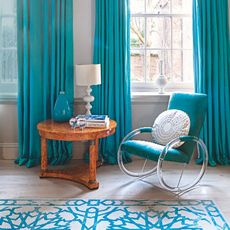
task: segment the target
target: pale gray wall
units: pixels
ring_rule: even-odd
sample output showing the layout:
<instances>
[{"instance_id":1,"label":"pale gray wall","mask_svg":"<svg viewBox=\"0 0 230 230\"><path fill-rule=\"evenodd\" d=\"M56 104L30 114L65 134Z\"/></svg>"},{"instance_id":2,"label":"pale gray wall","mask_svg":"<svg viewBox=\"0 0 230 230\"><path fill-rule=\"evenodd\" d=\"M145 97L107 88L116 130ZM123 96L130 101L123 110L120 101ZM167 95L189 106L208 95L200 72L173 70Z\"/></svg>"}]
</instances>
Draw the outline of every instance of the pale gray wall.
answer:
<instances>
[{"instance_id":1,"label":"pale gray wall","mask_svg":"<svg viewBox=\"0 0 230 230\"><path fill-rule=\"evenodd\" d=\"M154 121L159 114L167 109L168 102L169 98L170 95L166 94L167 95L158 95L142 97L133 96L132 99L132 123L133 129L140 127L148 126L152 126Z\"/></svg>"},{"instance_id":2,"label":"pale gray wall","mask_svg":"<svg viewBox=\"0 0 230 230\"><path fill-rule=\"evenodd\" d=\"M93 36L94 26L94 0L74 0L74 42L75 46L74 51L75 64L83 64L92 63ZM14 159L17 155L17 115L16 102L0 102L0 158L9 159ZM166 109L169 97L169 95L162 96L156 95L144 96L146 97L133 96L132 101L132 110L133 128L144 126L151 126L156 116ZM83 153L87 150L87 143L74 143L74 158L81 158ZM80 101L76 99L75 108L75 113L84 113L84 104ZM75 97L82 97L84 89L78 87L75 92Z\"/></svg>"},{"instance_id":3,"label":"pale gray wall","mask_svg":"<svg viewBox=\"0 0 230 230\"><path fill-rule=\"evenodd\" d=\"M0 104L0 159L15 159L17 155L17 107L15 102L10 104ZM133 98L132 103L132 120L133 128L136 128L144 126L152 126L153 122L157 116L159 114L167 108L167 104L169 96L167 95L165 96L155 96L150 98L150 100L146 100L145 98ZM86 152L88 147L87 143L83 143L75 142L73 148L73 154L76 159L82 158L84 152ZM76 113L84 113L84 105L82 101L77 100L74 108Z\"/></svg>"},{"instance_id":4,"label":"pale gray wall","mask_svg":"<svg viewBox=\"0 0 230 230\"><path fill-rule=\"evenodd\" d=\"M15 159L17 150L17 111L16 102L10 102L6 103L0 102L0 159Z\"/></svg>"},{"instance_id":5,"label":"pale gray wall","mask_svg":"<svg viewBox=\"0 0 230 230\"><path fill-rule=\"evenodd\" d=\"M74 0L74 23L73 21L74 27L74 61L75 65L78 64L88 64L92 63L93 44L94 26L94 0ZM84 93L84 87L79 87L79 85L76 91L75 89L75 97L80 97L85 94Z\"/></svg>"}]
</instances>

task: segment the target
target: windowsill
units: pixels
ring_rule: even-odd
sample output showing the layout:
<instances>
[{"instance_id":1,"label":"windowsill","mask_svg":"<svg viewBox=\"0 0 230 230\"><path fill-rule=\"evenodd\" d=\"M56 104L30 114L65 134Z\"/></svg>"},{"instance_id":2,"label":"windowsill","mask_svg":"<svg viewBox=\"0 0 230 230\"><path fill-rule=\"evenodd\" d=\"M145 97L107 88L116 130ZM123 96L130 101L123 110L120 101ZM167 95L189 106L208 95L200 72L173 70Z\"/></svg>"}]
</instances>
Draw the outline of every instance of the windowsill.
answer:
<instances>
[{"instance_id":1,"label":"windowsill","mask_svg":"<svg viewBox=\"0 0 230 230\"><path fill-rule=\"evenodd\" d=\"M3 95L5 96L1 95L0 96L0 104L16 104L17 102L17 95L11 94L13 95Z\"/></svg>"},{"instance_id":2,"label":"windowsill","mask_svg":"<svg viewBox=\"0 0 230 230\"><path fill-rule=\"evenodd\" d=\"M136 102L151 103L151 102L158 103L168 103L171 94L175 92L179 92L190 93L194 92L194 87L193 83L189 82L178 83L168 82L167 86L165 88L165 93L163 94L159 94L158 91L159 90L154 83L131 82L131 94L132 102Z\"/></svg>"},{"instance_id":3,"label":"windowsill","mask_svg":"<svg viewBox=\"0 0 230 230\"><path fill-rule=\"evenodd\" d=\"M185 88L181 87L173 88L166 88L164 94L159 94L157 89L155 88L139 88L133 87L131 91L131 96L132 102L145 102L150 103L148 102L163 103L167 103L172 93L176 92L187 93L193 93L194 91L194 89L190 87Z\"/></svg>"},{"instance_id":4,"label":"windowsill","mask_svg":"<svg viewBox=\"0 0 230 230\"><path fill-rule=\"evenodd\" d=\"M172 93L166 92L164 94L160 94L156 92L132 92L131 95L131 101L135 103L138 102L146 102L146 103L150 102L159 103L167 103L171 94Z\"/></svg>"},{"instance_id":5,"label":"windowsill","mask_svg":"<svg viewBox=\"0 0 230 230\"><path fill-rule=\"evenodd\" d=\"M148 102L163 103L167 103L172 93L173 92L165 92L164 94L160 94L156 92L149 92L151 91L146 92L134 91L135 92L131 92L131 101L135 103L136 102L143 102L150 103ZM10 96L3 96L5 97L0 96L0 104L16 104L17 102L17 97L16 95L12 95ZM84 103L83 98L77 97L79 98L74 98L74 103L78 103L79 104ZM186 92L188 92L187 90ZM191 90L190 92L192 92Z\"/></svg>"}]
</instances>

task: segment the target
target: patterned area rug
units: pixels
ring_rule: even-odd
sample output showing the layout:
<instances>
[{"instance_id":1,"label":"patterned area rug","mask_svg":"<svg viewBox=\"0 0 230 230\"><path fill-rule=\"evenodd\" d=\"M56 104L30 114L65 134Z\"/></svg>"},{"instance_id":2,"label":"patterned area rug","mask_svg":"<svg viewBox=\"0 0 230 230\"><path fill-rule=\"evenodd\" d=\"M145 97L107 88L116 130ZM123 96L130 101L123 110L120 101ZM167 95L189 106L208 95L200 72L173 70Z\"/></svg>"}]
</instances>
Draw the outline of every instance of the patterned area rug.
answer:
<instances>
[{"instance_id":1,"label":"patterned area rug","mask_svg":"<svg viewBox=\"0 0 230 230\"><path fill-rule=\"evenodd\" d=\"M75 199L72 200L0 200L0 229L45 229L60 230L64 229L83 230L99 230L110 229L114 230L131 229L141 230L156 229L203 229L207 230L218 229L223 230L230 229L220 212L213 202L209 200L185 200L173 201L125 200L87 200Z\"/></svg>"}]
</instances>

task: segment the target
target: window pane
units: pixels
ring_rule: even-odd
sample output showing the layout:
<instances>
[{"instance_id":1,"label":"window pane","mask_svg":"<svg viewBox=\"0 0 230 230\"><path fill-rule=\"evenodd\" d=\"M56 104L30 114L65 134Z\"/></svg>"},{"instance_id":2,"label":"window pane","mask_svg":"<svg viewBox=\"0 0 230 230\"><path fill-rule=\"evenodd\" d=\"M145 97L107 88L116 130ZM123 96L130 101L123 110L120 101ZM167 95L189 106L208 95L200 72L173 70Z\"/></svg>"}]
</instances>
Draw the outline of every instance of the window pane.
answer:
<instances>
[{"instance_id":1,"label":"window pane","mask_svg":"<svg viewBox=\"0 0 230 230\"><path fill-rule=\"evenodd\" d=\"M1 0L0 3L0 60L0 96L6 96L15 95L17 91L17 38L16 31L17 33L16 22L16 0L11 0L5 1Z\"/></svg>"},{"instance_id":2,"label":"window pane","mask_svg":"<svg viewBox=\"0 0 230 230\"><path fill-rule=\"evenodd\" d=\"M170 12L170 0L146 0L146 9L147 13L162 14L169 14Z\"/></svg>"},{"instance_id":3,"label":"window pane","mask_svg":"<svg viewBox=\"0 0 230 230\"><path fill-rule=\"evenodd\" d=\"M191 50L186 50L184 51L183 60L183 73L184 73L183 77L183 81L185 82L189 82L193 83L194 79L193 64L193 54Z\"/></svg>"},{"instance_id":4,"label":"window pane","mask_svg":"<svg viewBox=\"0 0 230 230\"><path fill-rule=\"evenodd\" d=\"M171 46L171 19L168 17L151 17L147 18L147 30L146 34L147 42L147 47L156 48L170 48Z\"/></svg>"},{"instance_id":5,"label":"window pane","mask_svg":"<svg viewBox=\"0 0 230 230\"><path fill-rule=\"evenodd\" d=\"M192 23L191 18L181 18L177 17L179 18L173 18L173 48L181 48L192 49Z\"/></svg>"},{"instance_id":6,"label":"window pane","mask_svg":"<svg viewBox=\"0 0 230 230\"><path fill-rule=\"evenodd\" d=\"M145 0L130 0L130 6L131 12L132 14L137 13L144 13L145 11Z\"/></svg>"},{"instance_id":7,"label":"window pane","mask_svg":"<svg viewBox=\"0 0 230 230\"><path fill-rule=\"evenodd\" d=\"M16 47L16 18L14 17L4 17L2 18L1 33L1 40L2 42L1 47L8 48L12 47Z\"/></svg>"},{"instance_id":8,"label":"window pane","mask_svg":"<svg viewBox=\"0 0 230 230\"><path fill-rule=\"evenodd\" d=\"M131 80L135 82L143 82L145 81L144 74L144 63L145 65L144 58L144 51L136 50L132 50L131 53Z\"/></svg>"},{"instance_id":9,"label":"window pane","mask_svg":"<svg viewBox=\"0 0 230 230\"><path fill-rule=\"evenodd\" d=\"M176 82L193 82L193 77L194 79L193 72L193 58L192 51L190 50L182 50L180 51L173 51L173 80Z\"/></svg>"},{"instance_id":10,"label":"window pane","mask_svg":"<svg viewBox=\"0 0 230 230\"><path fill-rule=\"evenodd\" d=\"M144 14L142 16L136 17L133 15L131 19L131 74L132 81L150 83L154 83L159 74L159 63L161 59L163 63L164 74L173 85L184 82L189 83L192 85L194 76L193 75L192 37L192 19L190 15L192 14L192 0L132 0L130 1L133 14L134 13ZM141 83L140 86L144 86Z\"/></svg>"},{"instance_id":11,"label":"window pane","mask_svg":"<svg viewBox=\"0 0 230 230\"><path fill-rule=\"evenodd\" d=\"M17 81L17 54L16 49L5 49L0 51L0 73L1 78L0 79L0 83L16 83Z\"/></svg>"},{"instance_id":12,"label":"window pane","mask_svg":"<svg viewBox=\"0 0 230 230\"><path fill-rule=\"evenodd\" d=\"M173 79L171 79L175 82L181 82L183 79L183 75L182 62L183 56L183 52L182 50L180 51L173 51L172 56L172 63Z\"/></svg>"},{"instance_id":13,"label":"window pane","mask_svg":"<svg viewBox=\"0 0 230 230\"><path fill-rule=\"evenodd\" d=\"M170 76L171 68L170 69L171 58L170 51L156 50L148 50L146 54L146 63L147 67L146 72L146 81L149 82L155 82L155 81L159 74L159 66L160 60L163 60L163 73L169 80Z\"/></svg>"},{"instance_id":14,"label":"window pane","mask_svg":"<svg viewBox=\"0 0 230 230\"><path fill-rule=\"evenodd\" d=\"M144 18L140 17L132 17L131 20L131 29L130 38L131 48L138 48L143 47L145 42L144 31L145 31L144 26Z\"/></svg>"},{"instance_id":15,"label":"window pane","mask_svg":"<svg viewBox=\"0 0 230 230\"><path fill-rule=\"evenodd\" d=\"M175 14L192 14L192 0L171 0L172 2L172 13Z\"/></svg>"},{"instance_id":16,"label":"window pane","mask_svg":"<svg viewBox=\"0 0 230 230\"><path fill-rule=\"evenodd\" d=\"M16 0L0 0L0 15L2 16L12 14L16 14Z\"/></svg>"}]
</instances>

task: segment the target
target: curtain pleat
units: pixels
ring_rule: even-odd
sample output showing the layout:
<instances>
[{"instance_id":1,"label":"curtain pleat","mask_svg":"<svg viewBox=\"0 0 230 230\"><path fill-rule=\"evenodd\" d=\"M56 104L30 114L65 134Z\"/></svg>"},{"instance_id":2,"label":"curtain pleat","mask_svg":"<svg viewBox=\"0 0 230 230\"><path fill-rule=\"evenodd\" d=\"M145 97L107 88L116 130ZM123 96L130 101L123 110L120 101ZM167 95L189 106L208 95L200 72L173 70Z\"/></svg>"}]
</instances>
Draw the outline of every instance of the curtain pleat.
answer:
<instances>
[{"instance_id":1,"label":"curtain pleat","mask_svg":"<svg viewBox=\"0 0 230 230\"><path fill-rule=\"evenodd\" d=\"M194 54L195 91L199 93L206 93L208 96L208 111L202 134L202 136L208 148L209 154L209 164L214 166L218 163L226 165L230 163L230 137L229 133L230 125L230 85L229 81L230 77L230 42L229 31L228 8L228 0L211 0L193 0L193 30ZM204 159L200 158L197 162L200 162Z\"/></svg>"},{"instance_id":2,"label":"curtain pleat","mask_svg":"<svg viewBox=\"0 0 230 230\"><path fill-rule=\"evenodd\" d=\"M72 0L17 0L18 56L18 80L19 84L18 91L18 119L19 153L16 163L30 167L40 164L40 138L37 129L37 125L39 122L53 117L53 110L56 99L60 91L65 91L71 104L73 104L73 29L72 25L73 17L73 12ZM70 143L58 141L48 141L48 155L49 163L54 165L59 164L63 164L71 158L72 147Z\"/></svg>"},{"instance_id":3,"label":"curtain pleat","mask_svg":"<svg viewBox=\"0 0 230 230\"><path fill-rule=\"evenodd\" d=\"M131 107L130 84L130 37L129 32L130 17L129 0L96 0L96 17L94 47L94 64L101 64L102 76L102 85L94 87L93 92L95 99L93 106L93 114L107 114L112 119L116 120L117 124L116 134L101 141L100 146L100 157L106 162L112 164L117 164L117 150L122 139L131 129ZM127 155L125 161L129 161L130 160Z\"/></svg>"}]
</instances>

